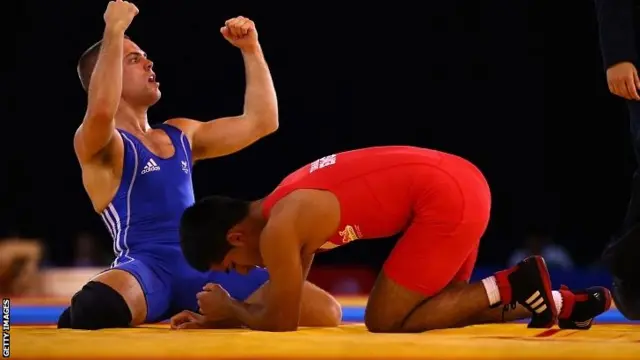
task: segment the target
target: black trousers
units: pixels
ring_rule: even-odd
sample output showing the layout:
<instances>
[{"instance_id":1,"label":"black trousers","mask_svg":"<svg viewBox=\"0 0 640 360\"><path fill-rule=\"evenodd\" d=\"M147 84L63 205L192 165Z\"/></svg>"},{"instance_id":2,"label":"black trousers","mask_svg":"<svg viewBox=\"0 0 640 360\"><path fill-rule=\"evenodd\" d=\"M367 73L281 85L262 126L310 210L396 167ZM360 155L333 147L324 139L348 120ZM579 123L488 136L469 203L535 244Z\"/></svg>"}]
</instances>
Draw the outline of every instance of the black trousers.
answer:
<instances>
[{"instance_id":1,"label":"black trousers","mask_svg":"<svg viewBox=\"0 0 640 360\"><path fill-rule=\"evenodd\" d=\"M632 191L626 214L620 231L613 237L611 242L606 247L603 254L603 259L610 269L613 275L618 278L631 281L635 281L640 275L640 101L627 101L630 118L630 127L634 151L638 165L632 179ZM638 282L640 287L640 278Z\"/></svg>"},{"instance_id":2,"label":"black trousers","mask_svg":"<svg viewBox=\"0 0 640 360\"><path fill-rule=\"evenodd\" d=\"M613 277L612 291L613 299L618 309L628 320L640 320L640 101L628 101L632 140L638 166L633 176L632 183L632 192L625 218L620 231L614 236L603 252L603 260L608 266Z\"/></svg>"}]
</instances>

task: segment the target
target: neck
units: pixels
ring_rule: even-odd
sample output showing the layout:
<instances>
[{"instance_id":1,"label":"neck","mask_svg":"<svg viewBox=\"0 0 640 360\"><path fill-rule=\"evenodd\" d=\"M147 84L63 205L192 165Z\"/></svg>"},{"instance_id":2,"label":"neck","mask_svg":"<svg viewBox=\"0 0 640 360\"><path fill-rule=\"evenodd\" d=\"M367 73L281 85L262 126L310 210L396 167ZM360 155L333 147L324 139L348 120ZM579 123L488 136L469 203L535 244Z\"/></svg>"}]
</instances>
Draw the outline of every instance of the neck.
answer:
<instances>
[{"instance_id":1,"label":"neck","mask_svg":"<svg viewBox=\"0 0 640 360\"><path fill-rule=\"evenodd\" d=\"M133 106L123 100L122 99L116 113L116 126L132 133L146 133L150 128L148 121L147 114L148 106Z\"/></svg>"},{"instance_id":2,"label":"neck","mask_svg":"<svg viewBox=\"0 0 640 360\"><path fill-rule=\"evenodd\" d=\"M262 200L258 200L250 203L249 210L249 217L252 221L253 222L257 224L262 228L266 224L267 220L264 216L263 212L262 211Z\"/></svg>"}]
</instances>

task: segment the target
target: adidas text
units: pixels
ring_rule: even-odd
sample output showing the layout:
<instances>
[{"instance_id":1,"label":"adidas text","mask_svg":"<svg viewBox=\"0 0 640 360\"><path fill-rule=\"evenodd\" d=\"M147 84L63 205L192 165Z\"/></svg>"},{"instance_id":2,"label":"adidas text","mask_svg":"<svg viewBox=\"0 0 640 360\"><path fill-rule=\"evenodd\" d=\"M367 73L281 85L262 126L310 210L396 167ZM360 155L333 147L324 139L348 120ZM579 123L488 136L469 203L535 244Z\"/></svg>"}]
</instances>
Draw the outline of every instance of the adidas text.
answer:
<instances>
[{"instance_id":1,"label":"adidas text","mask_svg":"<svg viewBox=\"0 0 640 360\"><path fill-rule=\"evenodd\" d=\"M149 172L155 171L159 171L161 169L153 159L150 159L147 163L143 169L141 173L143 175Z\"/></svg>"}]
</instances>

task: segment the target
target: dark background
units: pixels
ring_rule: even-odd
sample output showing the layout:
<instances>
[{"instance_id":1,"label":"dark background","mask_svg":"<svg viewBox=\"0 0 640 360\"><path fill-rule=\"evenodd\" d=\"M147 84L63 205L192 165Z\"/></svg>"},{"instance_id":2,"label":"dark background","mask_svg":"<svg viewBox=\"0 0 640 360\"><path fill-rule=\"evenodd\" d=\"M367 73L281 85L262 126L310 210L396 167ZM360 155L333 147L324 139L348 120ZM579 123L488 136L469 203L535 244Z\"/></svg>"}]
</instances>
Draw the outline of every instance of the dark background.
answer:
<instances>
[{"instance_id":1,"label":"dark background","mask_svg":"<svg viewBox=\"0 0 640 360\"><path fill-rule=\"evenodd\" d=\"M588 265L594 262L624 215L634 165L623 102L608 94L598 46L597 27L591 1L558 2L549 17L531 1L458 2L406 6L390 3L281 3L273 5L262 2L236 5L199 1L134 1L141 10L128 33L153 60L164 98L150 112L150 120L160 122L177 115L205 120L242 113L244 76L241 54L221 37L218 30L228 18L242 14L254 20L275 82L280 104L280 131L237 154L200 163L193 172L196 196L219 193L251 199L263 196L290 171L329 153L372 145L410 144L448 151L470 159L485 173L494 195L491 225L482 243L480 264L502 264L528 231L547 232L568 249L579 264ZM45 239L52 265L70 265L75 237L84 230L98 236L105 250L110 247L107 231L93 210L82 187L80 169L73 152L72 137L83 116L86 98L75 72L77 58L89 46L101 38L106 1L16 2L19 13L8 16L18 23L11 31L15 39L15 64L2 88L7 106L3 124L0 229L3 236L16 235ZM318 262L380 264L392 242L360 242L319 256Z\"/></svg>"}]
</instances>

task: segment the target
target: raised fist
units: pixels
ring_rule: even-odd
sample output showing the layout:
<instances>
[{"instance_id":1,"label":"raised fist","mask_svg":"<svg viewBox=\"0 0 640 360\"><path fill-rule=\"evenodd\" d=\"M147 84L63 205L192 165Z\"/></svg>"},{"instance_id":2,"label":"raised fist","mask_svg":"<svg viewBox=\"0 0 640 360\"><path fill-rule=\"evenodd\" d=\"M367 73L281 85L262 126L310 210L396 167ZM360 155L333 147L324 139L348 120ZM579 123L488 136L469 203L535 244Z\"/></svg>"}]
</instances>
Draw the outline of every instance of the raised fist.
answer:
<instances>
[{"instance_id":1,"label":"raised fist","mask_svg":"<svg viewBox=\"0 0 640 360\"><path fill-rule=\"evenodd\" d=\"M235 46L243 50L249 50L254 47L258 47L258 37L254 22L247 18L240 16L225 21L225 25L220 30L225 39Z\"/></svg>"},{"instance_id":2,"label":"raised fist","mask_svg":"<svg viewBox=\"0 0 640 360\"><path fill-rule=\"evenodd\" d=\"M138 8L133 4L127 1L118 0L114 1L110 1L104 15L106 27L118 31L125 31L130 25L133 19L139 12Z\"/></svg>"}]
</instances>

